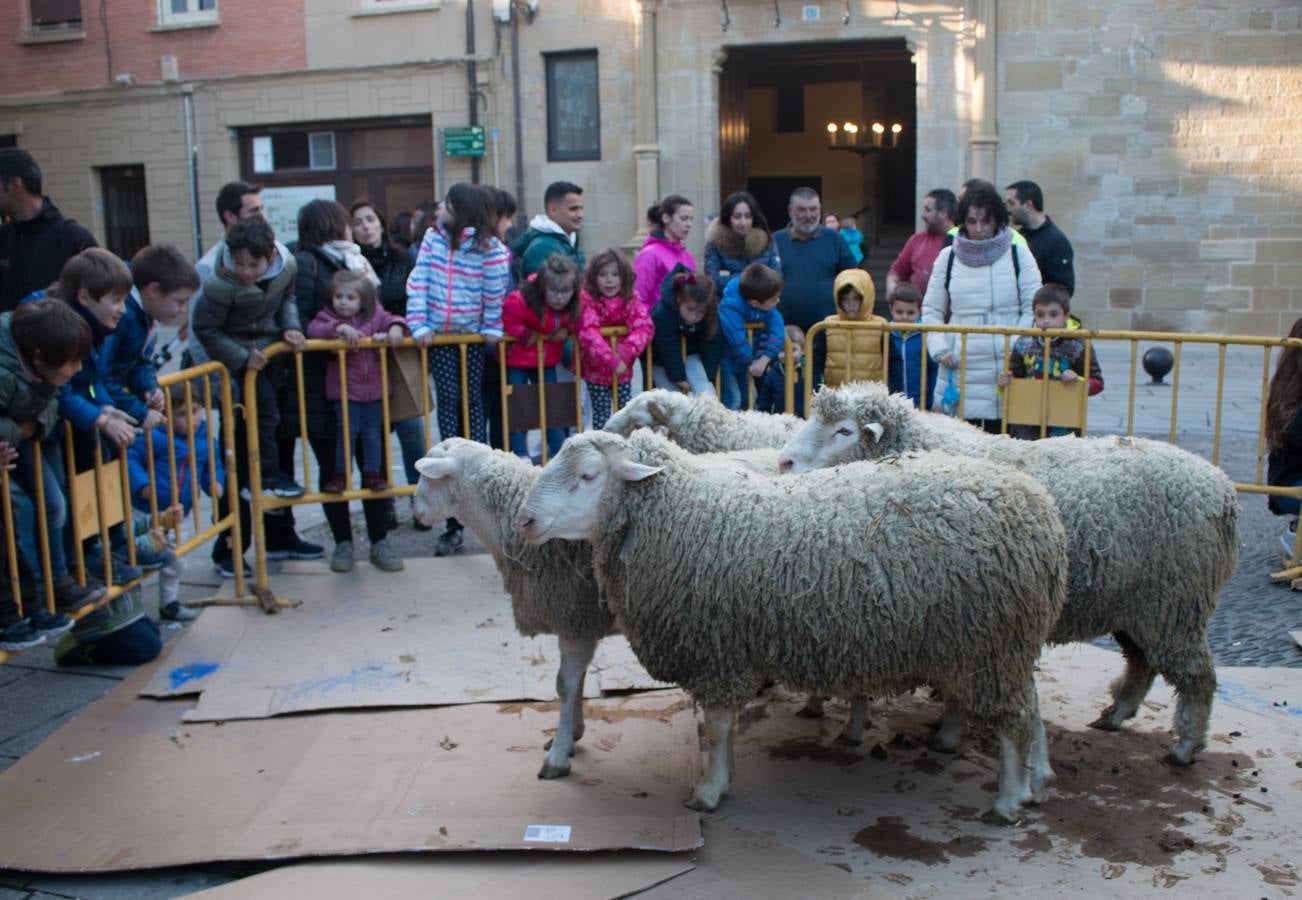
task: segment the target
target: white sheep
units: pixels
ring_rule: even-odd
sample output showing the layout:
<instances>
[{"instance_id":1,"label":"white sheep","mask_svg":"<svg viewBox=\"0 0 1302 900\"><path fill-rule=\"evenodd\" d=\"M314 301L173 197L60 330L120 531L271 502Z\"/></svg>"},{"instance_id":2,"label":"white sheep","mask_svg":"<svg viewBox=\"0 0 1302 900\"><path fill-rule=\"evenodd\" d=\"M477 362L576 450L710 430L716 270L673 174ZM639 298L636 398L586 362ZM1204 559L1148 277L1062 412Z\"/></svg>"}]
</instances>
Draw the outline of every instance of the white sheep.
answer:
<instances>
[{"instance_id":1,"label":"white sheep","mask_svg":"<svg viewBox=\"0 0 1302 900\"><path fill-rule=\"evenodd\" d=\"M1206 633L1220 587L1235 570L1239 547L1237 523L1239 509L1233 484L1222 471L1194 455L1164 443L1125 437L1078 438L1073 436L1031 442L991 435L950 418L916 410L908 400L877 384L863 383L821 392L813 398L811 419L782 452L780 464L785 472L799 472L919 450L941 451L1008 464L1040 481L1056 499L1068 534L1068 599L1061 618L1048 638L1054 644L1114 635L1126 660L1126 673L1111 686L1113 702L1092 725L1103 730L1117 730L1135 714L1159 672L1178 692L1175 726L1177 740L1167 757L1173 763L1187 766L1204 746L1217 679ZM1027 521L1023 534L1039 539L1039 522Z\"/></svg>"},{"instance_id":2,"label":"white sheep","mask_svg":"<svg viewBox=\"0 0 1302 900\"><path fill-rule=\"evenodd\" d=\"M714 395L686 395L676 391L654 390L637 395L607 421L604 430L627 437L637 428L651 428L692 453L711 453L771 447L780 449L804 423L803 419L792 415L747 411L738 412L727 409Z\"/></svg>"},{"instance_id":3,"label":"white sheep","mask_svg":"<svg viewBox=\"0 0 1302 900\"><path fill-rule=\"evenodd\" d=\"M795 479L767 477L701 460L646 429L626 438L598 431L573 437L542 472L522 511L518 527L532 541L591 540L596 580L642 665L657 679L678 683L703 705L711 750L706 772L686 803L691 809L714 810L728 787L733 769L731 741L736 713L770 676L798 689L850 695L873 689L901 690L932 683L997 732L1001 748L999 791L991 819L1011 823L1025 800L1037 798L1050 774L1035 693L1033 666L1064 599L1065 539L1052 499L1036 482L1001 465L930 454L860 465L850 472L818 472ZM1028 541L1021 529L1026 521L1041 523L1044 530Z\"/></svg>"}]
</instances>

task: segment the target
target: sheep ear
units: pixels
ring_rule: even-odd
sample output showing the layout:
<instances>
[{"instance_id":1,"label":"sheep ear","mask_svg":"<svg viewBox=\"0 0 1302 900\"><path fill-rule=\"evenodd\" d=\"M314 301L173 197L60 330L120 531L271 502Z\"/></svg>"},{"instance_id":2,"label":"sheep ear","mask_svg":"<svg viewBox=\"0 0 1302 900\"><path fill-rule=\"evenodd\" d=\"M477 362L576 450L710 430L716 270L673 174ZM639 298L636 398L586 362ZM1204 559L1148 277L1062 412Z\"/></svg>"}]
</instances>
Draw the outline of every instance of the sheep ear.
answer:
<instances>
[{"instance_id":1,"label":"sheep ear","mask_svg":"<svg viewBox=\"0 0 1302 900\"><path fill-rule=\"evenodd\" d=\"M646 405L647 411L653 422L659 425L668 425L671 420L671 414L669 409L658 400L649 400Z\"/></svg>"},{"instance_id":2,"label":"sheep ear","mask_svg":"<svg viewBox=\"0 0 1302 900\"><path fill-rule=\"evenodd\" d=\"M881 424L876 422L869 422L864 427L865 429L873 433L875 441L880 441L885 430Z\"/></svg>"},{"instance_id":3,"label":"sheep ear","mask_svg":"<svg viewBox=\"0 0 1302 900\"><path fill-rule=\"evenodd\" d=\"M459 463L452 457L426 457L417 461L415 467L422 476L435 480L446 477L459 475Z\"/></svg>"},{"instance_id":4,"label":"sheep ear","mask_svg":"<svg viewBox=\"0 0 1302 900\"><path fill-rule=\"evenodd\" d=\"M646 479L662 471L662 467L649 466L626 459L622 459L613 463L610 470L612 475L620 480L634 482Z\"/></svg>"}]
</instances>

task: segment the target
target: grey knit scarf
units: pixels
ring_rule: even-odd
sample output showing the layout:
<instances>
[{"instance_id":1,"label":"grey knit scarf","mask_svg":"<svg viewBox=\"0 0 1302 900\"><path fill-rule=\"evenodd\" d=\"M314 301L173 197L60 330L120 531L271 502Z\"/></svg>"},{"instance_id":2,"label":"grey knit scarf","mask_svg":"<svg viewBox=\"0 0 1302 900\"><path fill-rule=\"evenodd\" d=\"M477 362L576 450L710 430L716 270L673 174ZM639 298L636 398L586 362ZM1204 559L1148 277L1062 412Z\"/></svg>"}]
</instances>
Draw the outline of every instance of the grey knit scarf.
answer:
<instances>
[{"instance_id":1,"label":"grey knit scarf","mask_svg":"<svg viewBox=\"0 0 1302 900\"><path fill-rule=\"evenodd\" d=\"M1012 231L1008 228L1004 228L993 237L985 240L972 240L956 233L954 240L954 250L957 257L965 266L973 268L990 266L1008 251L1012 241Z\"/></svg>"}]
</instances>

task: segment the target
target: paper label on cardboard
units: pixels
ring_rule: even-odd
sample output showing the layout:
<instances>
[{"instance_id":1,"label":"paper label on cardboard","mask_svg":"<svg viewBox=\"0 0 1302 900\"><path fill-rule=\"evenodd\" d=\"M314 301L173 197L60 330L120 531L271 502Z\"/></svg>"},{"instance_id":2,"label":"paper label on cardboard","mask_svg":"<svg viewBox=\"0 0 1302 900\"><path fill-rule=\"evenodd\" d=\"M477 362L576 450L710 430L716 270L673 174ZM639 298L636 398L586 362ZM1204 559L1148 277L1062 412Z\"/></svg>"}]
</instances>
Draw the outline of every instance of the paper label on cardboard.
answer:
<instances>
[{"instance_id":1,"label":"paper label on cardboard","mask_svg":"<svg viewBox=\"0 0 1302 900\"><path fill-rule=\"evenodd\" d=\"M571 834L571 826L553 825L528 825L524 837L524 841L556 843L569 843Z\"/></svg>"}]
</instances>

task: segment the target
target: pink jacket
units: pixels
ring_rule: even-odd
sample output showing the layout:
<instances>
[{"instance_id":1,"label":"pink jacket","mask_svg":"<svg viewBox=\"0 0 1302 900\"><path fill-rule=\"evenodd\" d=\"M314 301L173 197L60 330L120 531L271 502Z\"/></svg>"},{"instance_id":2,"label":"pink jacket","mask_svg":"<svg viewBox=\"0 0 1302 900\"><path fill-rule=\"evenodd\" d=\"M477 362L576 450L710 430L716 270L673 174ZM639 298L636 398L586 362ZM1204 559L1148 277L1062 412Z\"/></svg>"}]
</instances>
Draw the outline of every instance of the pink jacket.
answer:
<instances>
[{"instance_id":1,"label":"pink jacket","mask_svg":"<svg viewBox=\"0 0 1302 900\"><path fill-rule=\"evenodd\" d=\"M648 313L660 299L662 282L676 264L682 263L694 272L697 268L693 255L684 245L667 239L660 231L649 234L635 259L633 268L636 276L635 291Z\"/></svg>"},{"instance_id":2,"label":"pink jacket","mask_svg":"<svg viewBox=\"0 0 1302 900\"><path fill-rule=\"evenodd\" d=\"M610 386L618 362L623 361L628 369L617 379L621 384L631 380L633 362L642 355L654 335L654 326L647 309L636 297L624 298L595 298L584 289L582 293L582 304L577 336L582 356L582 376L585 381ZM612 352L609 338L601 336L600 328L624 325L628 330L628 335L617 339L616 350Z\"/></svg>"},{"instance_id":3,"label":"pink jacket","mask_svg":"<svg viewBox=\"0 0 1302 900\"><path fill-rule=\"evenodd\" d=\"M406 320L385 310L378 303L370 321L363 321L360 316L344 319L338 316L329 308L320 310L307 327L307 337L319 339L338 339L337 326L347 323L367 337L386 335L392 325L399 325L407 332ZM355 402L377 402L384 396L386 386L381 383L380 349L360 349L347 352L347 376L349 400ZM328 400L339 400L341 397L338 356L331 352L327 365L325 387L325 394Z\"/></svg>"},{"instance_id":4,"label":"pink jacket","mask_svg":"<svg viewBox=\"0 0 1302 900\"><path fill-rule=\"evenodd\" d=\"M508 347L506 365L512 368L535 369L537 364L537 345L526 346L524 342L531 334L538 333L545 337L562 327L574 331L574 324L568 316L546 308L541 322L531 309L520 291L513 291L507 296L502 309L502 321L505 334L517 340ZM551 368L561 361L564 341L543 341L544 366Z\"/></svg>"}]
</instances>

